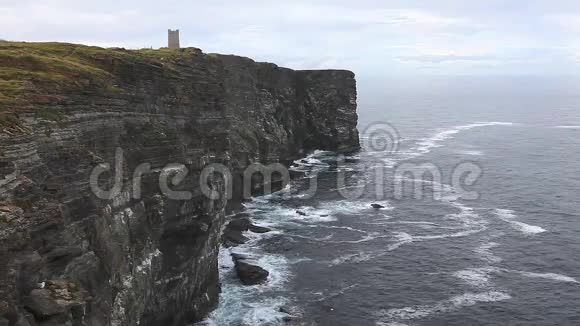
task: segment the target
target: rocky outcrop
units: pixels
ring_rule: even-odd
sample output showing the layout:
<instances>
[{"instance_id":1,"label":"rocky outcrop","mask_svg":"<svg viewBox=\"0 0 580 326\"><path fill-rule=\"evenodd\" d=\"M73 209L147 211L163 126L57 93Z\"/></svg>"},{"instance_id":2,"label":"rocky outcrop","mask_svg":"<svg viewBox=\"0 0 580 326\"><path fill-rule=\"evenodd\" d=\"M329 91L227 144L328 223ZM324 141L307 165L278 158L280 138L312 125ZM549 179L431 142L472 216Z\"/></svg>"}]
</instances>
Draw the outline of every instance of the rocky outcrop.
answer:
<instances>
[{"instance_id":1,"label":"rocky outcrop","mask_svg":"<svg viewBox=\"0 0 580 326\"><path fill-rule=\"evenodd\" d=\"M350 71L295 71L241 57L203 54L199 49L129 51L53 43L0 43L0 263L0 325L182 325L204 318L217 303L219 291L217 256L226 208L240 196L240 172L251 163L289 162L315 149L346 151L358 149L355 79ZM222 163L234 172L234 200L227 202L224 176L217 174L208 175L207 186L222 196L210 198L202 194L198 180L202 169L210 163ZM159 178L175 170L175 162L183 165L189 174L178 183L171 185L171 191L191 191L189 198L169 199L160 187ZM99 199L91 188L90 173L103 162L111 166L97 181L102 189L118 189L111 199Z\"/></svg>"},{"instance_id":2,"label":"rocky outcrop","mask_svg":"<svg viewBox=\"0 0 580 326\"><path fill-rule=\"evenodd\" d=\"M249 256L240 254L233 253L232 257L237 275L241 282L245 285L255 285L260 284L266 282L269 275L269 272L259 266L257 262Z\"/></svg>"},{"instance_id":3,"label":"rocky outcrop","mask_svg":"<svg viewBox=\"0 0 580 326\"><path fill-rule=\"evenodd\" d=\"M249 231L255 233L266 233L271 231L269 228L253 224L249 217L244 215L242 213L232 217L225 227L222 236L222 242L224 246L229 247L236 246L244 243L249 239L243 235L243 232Z\"/></svg>"}]
</instances>

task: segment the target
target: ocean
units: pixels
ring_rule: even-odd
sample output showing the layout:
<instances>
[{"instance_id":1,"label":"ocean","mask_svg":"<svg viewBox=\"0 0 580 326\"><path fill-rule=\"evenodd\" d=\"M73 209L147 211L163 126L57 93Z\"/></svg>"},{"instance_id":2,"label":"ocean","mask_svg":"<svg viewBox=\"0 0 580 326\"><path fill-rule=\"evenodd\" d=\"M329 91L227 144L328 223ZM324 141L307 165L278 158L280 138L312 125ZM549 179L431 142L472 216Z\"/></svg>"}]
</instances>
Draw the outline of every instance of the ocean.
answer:
<instances>
[{"instance_id":1,"label":"ocean","mask_svg":"<svg viewBox=\"0 0 580 326\"><path fill-rule=\"evenodd\" d=\"M419 79L403 78L360 80L358 103L362 150L344 157L337 153L318 151L295 163L293 169L305 173L283 190L245 203L245 208L256 224L272 228L272 232L261 234L248 233L249 242L238 247L221 250L220 267L222 286L220 305L206 323L217 325L546 325L580 325L580 88L576 79L544 77L431 77ZM229 252L251 253L270 274L268 283L244 287L236 278ZM314 179L317 190L312 197L308 195ZM293 315L290 322L281 306Z\"/></svg>"}]
</instances>

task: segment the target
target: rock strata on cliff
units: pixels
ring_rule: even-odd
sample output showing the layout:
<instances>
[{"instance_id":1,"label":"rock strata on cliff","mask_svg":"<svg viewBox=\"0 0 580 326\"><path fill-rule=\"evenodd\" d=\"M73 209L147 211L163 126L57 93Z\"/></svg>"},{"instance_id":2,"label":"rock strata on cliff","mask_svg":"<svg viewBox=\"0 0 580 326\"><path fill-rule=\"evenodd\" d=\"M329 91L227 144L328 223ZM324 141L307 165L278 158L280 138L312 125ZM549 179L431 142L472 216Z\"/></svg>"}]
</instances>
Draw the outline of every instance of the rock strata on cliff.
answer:
<instances>
[{"instance_id":1,"label":"rock strata on cliff","mask_svg":"<svg viewBox=\"0 0 580 326\"><path fill-rule=\"evenodd\" d=\"M0 43L0 325L182 325L204 318L217 303L219 290L217 257L227 201L224 195L211 199L202 194L198 181L201 169L211 163L222 163L234 171L234 199L240 196L239 173L251 163L289 162L314 149L345 151L358 149L355 79L352 72L338 70L316 71L295 71L241 57L206 54L197 49L165 50L142 50L106 49L59 43ZM159 178L167 164L182 163L188 170L187 177L171 189L193 191L190 199L169 199L160 189ZM114 173L121 174L119 192L110 200L97 199L89 184L91 171L101 163L109 163L113 171L98 179L104 188L113 187ZM224 179L218 175L210 175L208 185L219 194L226 192ZM133 172L144 163L149 163L139 182L134 182Z\"/></svg>"}]
</instances>

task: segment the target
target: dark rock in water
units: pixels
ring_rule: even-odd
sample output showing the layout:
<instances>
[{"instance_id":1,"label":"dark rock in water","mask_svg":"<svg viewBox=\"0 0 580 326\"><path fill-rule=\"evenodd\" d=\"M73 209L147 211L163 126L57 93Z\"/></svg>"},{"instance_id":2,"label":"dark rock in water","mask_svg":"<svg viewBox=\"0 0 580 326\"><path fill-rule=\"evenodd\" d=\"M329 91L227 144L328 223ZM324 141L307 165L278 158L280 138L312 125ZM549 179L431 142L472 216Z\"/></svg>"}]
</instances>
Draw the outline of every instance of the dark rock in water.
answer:
<instances>
[{"instance_id":1,"label":"dark rock in water","mask_svg":"<svg viewBox=\"0 0 580 326\"><path fill-rule=\"evenodd\" d=\"M223 234L222 237L222 243L227 247L231 247L246 243L249 239L243 235L241 231L232 229L226 229Z\"/></svg>"},{"instance_id":2,"label":"dark rock in water","mask_svg":"<svg viewBox=\"0 0 580 326\"><path fill-rule=\"evenodd\" d=\"M280 312L287 315L282 318L284 322L290 322L294 320L299 320L302 316L302 314L298 311L289 306L280 306L278 310ZM301 325L303 324L301 323L297 323Z\"/></svg>"},{"instance_id":3,"label":"dark rock in water","mask_svg":"<svg viewBox=\"0 0 580 326\"><path fill-rule=\"evenodd\" d=\"M251 224L249 228L250 231L256 233L266 233L271 231L271 229L269 228L256 225Z\"/></svg>"},{"instance_id":4,"label":"dark rock in water","mask_svg":"<svg viewBox=\"0 0 580 326\"><path fill-rule=\"evenodd\" d=\"M222 237L222 244L227 247L231 247L246 243L249 239L243 235L243 231L248 231L251 225L251 221L246 216L241 218L235 218L230 221L226 226L223 232Z\"/></svg>"},{"instance_id":5,"label":"dark rock in water","mask_svg":"<svg viewBox=\"0 0 580 326\"><path fill-rule=\"evenodd\" d=\"M306 216L307 214L305 212L298 210L297 209L296 213L302 216Z\"/></svg>"},{"instance_id":6,"label":"dark rock in water","mask_svg":"<svg viewBox=\"0 0 580 326\"><path fill-rule=\"evenodd\" d=\"M282 307L279 307L279 312L280 312L290 315L292 314L288 308L284 306L280 306Z\"/></svg>"},{"instance_id":7,"label":"dark rock in water","mask_svg":"<svg viewBox=\"0 0 580 326\"><path fill-rule=\"evenodd\" d=\"M240 212L236 214L235 215L233 218L243 218L250 217L251 215L250 213L246 212Z\"/></svg>"},{"instance_id":8,"label":"dark rock in water","mask_svg":"<svg viewBox=\"0 0 580 326\"><path fill-rule=\"evenodd\" d=\"M227 247L233 247L244 243L248 241L249 239L243 235L243 232L250 231L256 233L264 233L272 231L268 228L259 226L252 224L248 217L235 218L235 216L226 226L223 232L222 237L222 244Z\"/></svg>"},{"instance_id":9,"label":"dark rock in water","mask_svg":"<svg viewBox=\"0 0 580 326\"><path fill-rule=\"evenodd\" d=\"M303 171L298 171L290 169L289 171L291 179L297 179L302 178L307 174Z\"/></svg>"},{"instance_id":10,"label":"dark rock in water","mask_svg":"<svg viewBox=\"0 0 580 326\"><path fill-rule=\"evenodd\" d=\"M254 285L266 282L269 272L260 267L256 265L251 264L246 261L238 261L235 266L236 268L237 274L241 281L245 285Z\"/></svg>"},{"instance_id":11,"label":"dark rock in water","mask_svg":"<svg viewBox=\"0 0 580 326\"><path fill-rule=\"evenodd\" d=\"M239 278L241 282L245 285L254 285L264 283L267 279L269 272L265 270L259 266L252 260L244 258L240 258L240 256L236 256L232 255L234 262L236 271Z\"/></svg>"},{"instance_id":12,"label":"dark rock in water","mask_svg":"<svg viewBox=\"0 0 580 326\"><path fill-rule=\"evenodd\" d=\"M380 209L385 208L385 206L378 204L372 203L374 204L371 204L372 207L376 209Z\"/></svg>"},{"instance_id":13,"label":"dark rock in water","mask_svg":"<svg viewBox=\"0 0 580 326\"><path fill-rule=\"evenodd\" d=\"M244 217L242 218L237 218L230 221L226 227L227 228L233 230L244 231L248 231L250 227L252 224L249 218Z\"/></svg>"},{"instance_id":14,"label":"dark rock in water","mask_svg":"<svg viewBox=\"0 0 580 326\"><path fill-rule=\"evenodd\" d=\"M230 255L234 261L239 260L250 260L254 258L251 255L243 253L231 253Z\"/></svg>"}]
</instances>

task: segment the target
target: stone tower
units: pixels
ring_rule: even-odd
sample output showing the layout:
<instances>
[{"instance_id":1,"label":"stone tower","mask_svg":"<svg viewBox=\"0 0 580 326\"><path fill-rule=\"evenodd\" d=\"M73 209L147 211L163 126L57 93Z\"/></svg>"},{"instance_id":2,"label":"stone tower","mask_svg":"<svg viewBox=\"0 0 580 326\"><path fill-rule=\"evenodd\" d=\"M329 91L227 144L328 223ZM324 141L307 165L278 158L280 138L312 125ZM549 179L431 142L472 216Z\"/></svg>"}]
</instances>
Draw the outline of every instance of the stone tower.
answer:
<instances>
[{"instance_id":1,"label":"stone tower","mask_svg":"<svg viewBox=\"0 0 580 326\"><path fill-rule=\"evenodd\" d=\"M179 32L178 28L177 30L173 30L169 29L168 32L168 48L173 49L179 49L180 47Z\"/></svg>"}]
</instances>

